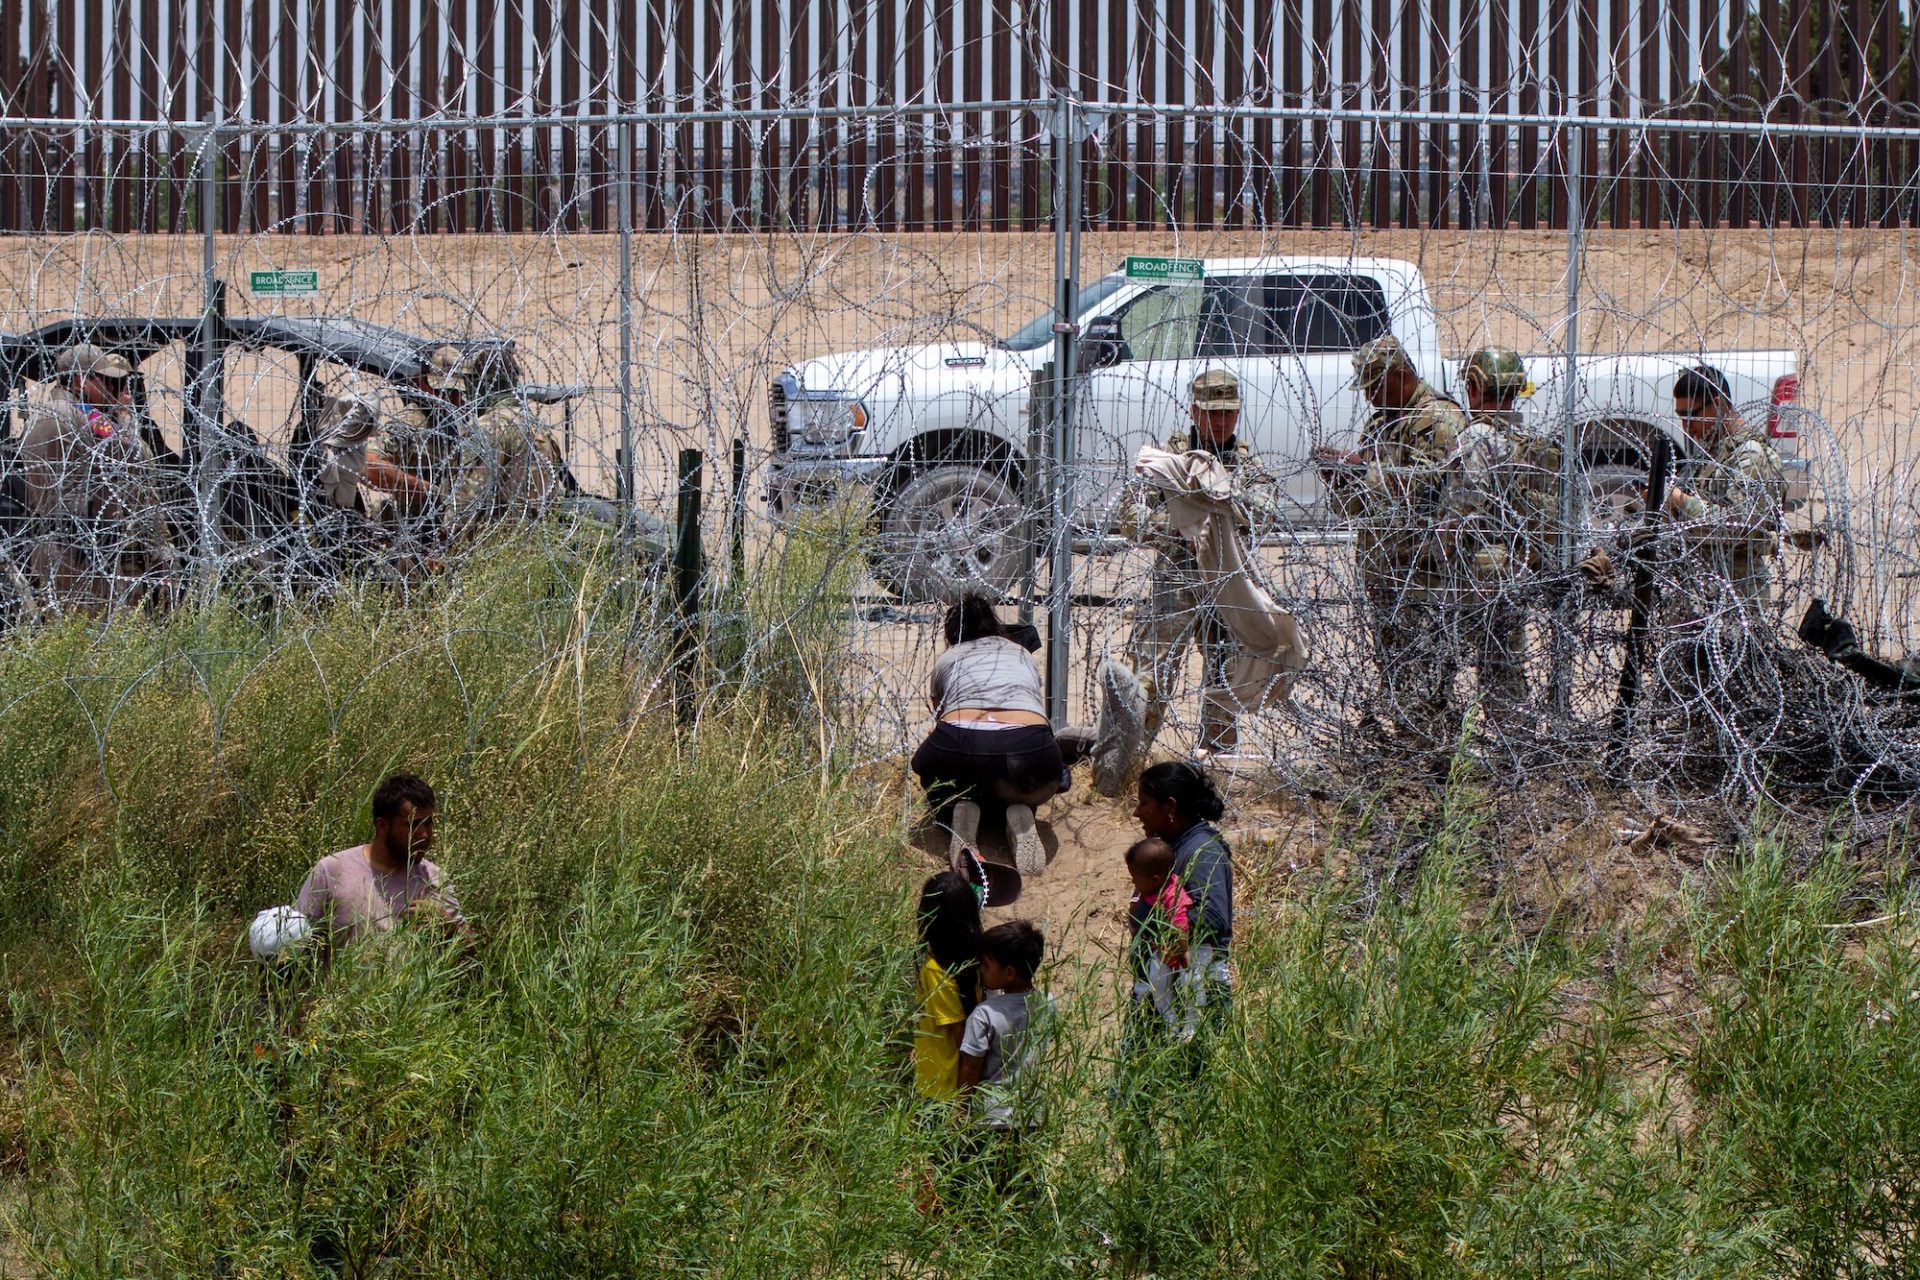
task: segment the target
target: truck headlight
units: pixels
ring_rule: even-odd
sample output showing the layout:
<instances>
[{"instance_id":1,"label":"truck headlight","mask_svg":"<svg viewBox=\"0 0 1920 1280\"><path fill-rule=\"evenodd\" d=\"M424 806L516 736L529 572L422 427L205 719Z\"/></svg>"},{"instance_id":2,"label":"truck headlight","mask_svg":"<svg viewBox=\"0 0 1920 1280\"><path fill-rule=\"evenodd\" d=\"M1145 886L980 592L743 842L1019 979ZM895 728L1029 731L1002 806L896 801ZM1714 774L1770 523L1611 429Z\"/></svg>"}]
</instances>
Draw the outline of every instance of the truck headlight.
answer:
<instances>
[{"instance_id":1,"label":"truck headlight","mask_svg":"<svg viewBox=\"0 0 1920 1280\"><path fill-rule=\"evenodd\" d=\"M867 409L860 401L848 398L810 397L793 402L790 411L793 430L808 446L821 447L844 445L853 433L864 430L868 423Z\"/></svg>"}]
</instances>

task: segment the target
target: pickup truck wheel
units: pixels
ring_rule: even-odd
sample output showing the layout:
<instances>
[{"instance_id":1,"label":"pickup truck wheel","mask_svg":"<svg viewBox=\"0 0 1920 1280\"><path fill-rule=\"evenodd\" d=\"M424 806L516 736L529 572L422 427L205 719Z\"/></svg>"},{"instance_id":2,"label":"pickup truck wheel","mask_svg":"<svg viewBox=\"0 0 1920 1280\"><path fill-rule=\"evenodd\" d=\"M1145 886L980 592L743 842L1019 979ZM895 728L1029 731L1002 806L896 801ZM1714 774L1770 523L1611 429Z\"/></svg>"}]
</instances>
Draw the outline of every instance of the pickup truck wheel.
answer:
<instances>
[{"instance_id":1,"label":"pickup truck wheel","mask_svg":"<svg viewBox=\"0 0 1920 1280\"><path fill-rule=\"evenodd\" d=\"M912 474L892 495L881 512L875 575L900 598L912 602L952 600L971 589L997 595L1009 589L1024 571L1023 509L1006 469L973 463L949 462Z\"/></svg>"},{"instance_id":2,"label":"pickup truck wheel","mask_svg":"<svg viewBox=\"0 0 1920 1280\"><path fill-rule=\"evenodd\" d=\"M1585 518L1593 527L1604 529L1617 528L1629 521L1628 509L1637 508L1640 501L1640 487L1646 483L1647 476L1644 467L1609 463L1590 463L1586 468Z\"/></svg>"}]
</instances>

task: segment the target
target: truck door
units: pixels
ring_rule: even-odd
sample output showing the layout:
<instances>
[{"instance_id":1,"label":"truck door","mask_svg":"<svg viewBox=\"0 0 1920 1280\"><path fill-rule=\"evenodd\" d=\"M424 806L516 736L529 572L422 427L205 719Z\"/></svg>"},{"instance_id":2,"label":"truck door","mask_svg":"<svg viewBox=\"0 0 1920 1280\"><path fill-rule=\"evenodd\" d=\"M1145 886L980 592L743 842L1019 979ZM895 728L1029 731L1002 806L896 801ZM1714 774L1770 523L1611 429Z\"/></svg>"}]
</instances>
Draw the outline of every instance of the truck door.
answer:
<instances>
[{"instance_id":1,"label":"truck door","mask_svg":"<svg viewBox=\"0 0 1920 1280\"><path fill-rule=\"evenodd\" d=\"M1089 374L1083 382L1076 407L1076 507L1079 523L1095 530L1111 526L1114 504L1141 445L1162 442L1188 421L1188 388L1195 371L1205 289L1198 283L1172 283L1151 288L1117 309L1121 345L1119 361Z\"/></svg>"}]
</instances>

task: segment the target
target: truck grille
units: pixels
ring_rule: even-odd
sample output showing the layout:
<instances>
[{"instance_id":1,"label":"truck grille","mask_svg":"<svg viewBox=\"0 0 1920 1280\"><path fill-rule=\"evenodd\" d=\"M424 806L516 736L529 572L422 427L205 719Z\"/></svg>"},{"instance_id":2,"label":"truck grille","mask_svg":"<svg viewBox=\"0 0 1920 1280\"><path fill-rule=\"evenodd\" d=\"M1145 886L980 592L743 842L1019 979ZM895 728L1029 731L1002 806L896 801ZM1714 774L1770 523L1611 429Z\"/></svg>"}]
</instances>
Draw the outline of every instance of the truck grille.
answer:
<instances>
[{"instance_id":1,"label":"truck grille","mask_svg":"<svg viewBox=\"0 0 1920 1280\"><path fill-rule=\"evenodd\" d=\"M787 452L790 444L789 425L789 404L786 391L782 382L776 378L771 384L768 392L770 417L774 453L778 455Z\"/></svg>"}]
</instances>

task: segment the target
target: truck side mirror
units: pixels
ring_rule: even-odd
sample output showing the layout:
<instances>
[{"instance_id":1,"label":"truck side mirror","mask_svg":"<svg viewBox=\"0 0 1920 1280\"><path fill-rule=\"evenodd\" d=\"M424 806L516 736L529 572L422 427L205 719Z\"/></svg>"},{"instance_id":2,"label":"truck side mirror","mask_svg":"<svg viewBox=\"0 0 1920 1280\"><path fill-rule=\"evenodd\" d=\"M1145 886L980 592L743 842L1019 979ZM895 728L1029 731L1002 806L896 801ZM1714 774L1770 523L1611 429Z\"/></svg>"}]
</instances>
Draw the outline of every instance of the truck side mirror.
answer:
<instances>
[{"instance_id":1,"label":"truck side mirror","mask_svg":"<svg viewBox=\"0 0 1920 1280\"><path fill-rule=\"evenodd\" d=\"M1076 372L1083 375L1131 359L1131 354L1121 331L1118 316L1101 316L1089 322L1079 344Z\"/></svg>"}]
</instances>

